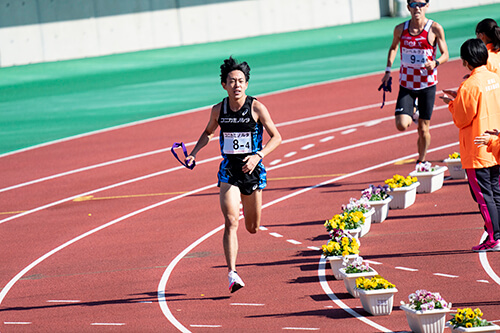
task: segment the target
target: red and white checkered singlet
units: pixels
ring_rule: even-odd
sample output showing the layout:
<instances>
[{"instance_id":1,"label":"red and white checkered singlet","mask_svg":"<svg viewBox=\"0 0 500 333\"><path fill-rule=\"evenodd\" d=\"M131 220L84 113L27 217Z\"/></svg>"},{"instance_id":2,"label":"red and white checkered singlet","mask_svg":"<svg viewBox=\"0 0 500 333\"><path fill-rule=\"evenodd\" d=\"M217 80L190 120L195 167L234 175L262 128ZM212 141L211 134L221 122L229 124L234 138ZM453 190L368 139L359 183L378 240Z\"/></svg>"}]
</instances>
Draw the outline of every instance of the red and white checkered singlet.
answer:
<instances>
[{"instance_id":1,"label":"red and white checkered singlet","mask_svg":"<svg viewBox=\"0 0 500 333\"><path fill-rule=\"evenodd\" d=\"M404 29L400 41L401 66L400 73L400 85L408 89L417 90L429 87L437 84L437 69L432 70L428 70L423 66L429 60L436 60L436 46L431 45L428 40L428 33L432 25L433 21L429 19L421 33L415 36L411 35L409 31L409 25L410 21L405 21Z\"/></svg>"}]
</instances>

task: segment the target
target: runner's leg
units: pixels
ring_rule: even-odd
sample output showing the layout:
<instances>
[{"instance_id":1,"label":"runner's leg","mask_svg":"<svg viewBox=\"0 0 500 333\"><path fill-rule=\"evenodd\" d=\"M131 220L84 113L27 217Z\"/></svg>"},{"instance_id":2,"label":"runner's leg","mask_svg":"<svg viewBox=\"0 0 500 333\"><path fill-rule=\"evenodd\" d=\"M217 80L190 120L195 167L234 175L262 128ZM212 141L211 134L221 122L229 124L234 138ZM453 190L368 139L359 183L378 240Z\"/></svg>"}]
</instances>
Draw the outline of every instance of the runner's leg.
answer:
<instances>
[{"instance_id":1,"label":"runner's leg","mask_svg":"<svg viewBox=\"0 0 500 333\"><path fill-rule=\"evenodd\" d=\"M241 195L241 199L242 201L245 219L245 224L247 231L253 234L257 232L260 226L261 215L262 199L262 190L256 190L250 195Z\"/></svg>"},{"instance_id":2,"label":"runner's leg","mask_svg":"<svg viewBox=\"0 0 500 333\"><path fill-rule=\"evenodd\" d=\"M419 156L418 160L423 161L425 161L426 153L431 141L430 126L430 120L420 119L418 121L418 142L417 140L418 152Z\"/></svg>"},{"instance_id":3,"label":"runner's leg","mask_svg":"<svg viewBox=\"0 0 500 333\"><path fill-rule=\"evenodd\" d=\"M223 240L223 244L226 261L228 267L228 271L236 271L236 261L238 250L237 230L239 223L239 216L240 194L238 187L225 183L220 183L220 205L225 221L225 226Z\"/></svg>"}]
</instances>

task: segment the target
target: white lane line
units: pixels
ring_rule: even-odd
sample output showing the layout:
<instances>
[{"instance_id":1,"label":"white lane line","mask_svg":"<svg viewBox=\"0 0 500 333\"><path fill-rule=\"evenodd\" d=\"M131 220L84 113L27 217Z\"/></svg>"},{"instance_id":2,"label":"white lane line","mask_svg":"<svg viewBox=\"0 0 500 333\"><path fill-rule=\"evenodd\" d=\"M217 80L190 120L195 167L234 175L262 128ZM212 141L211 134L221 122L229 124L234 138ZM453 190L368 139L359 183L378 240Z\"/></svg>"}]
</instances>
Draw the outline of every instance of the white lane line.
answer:
<instances>
[{"instance_id":1,"label":"white lane line","mask_svg":"<svg viewBox=\"0 0 500 333\"><path fill-rule=\"evenodd\" d=\"M4 288L0 290L0 305L7 294L16 282L23 277L26 273L49 257L76 242L108 227L134 216L161 206L170 202L172 202L187 196L204 191L208 189L215 188L217 184L214 184L199 188L189 192L184 193L175 197L162 201L127 214L118 218L93 229L72 239L48 252L27 266L22 270L6 284Z\"/></svg>"},{"instance_id":2,"label":"white lane line","mask_svg":"<svg viewBox=\"0 0 500 333\"><path fill-rule=\"evenodd\" d=\"M318 265L318 275L320 282L320 284L324 291L335 304L348 313L357 319L376 329L377 331L388 332L394 332L386 328L363 316L349 307L336 296L331 289L326 280L325 272L326 260L322 255Z\"/></svg>"},{"instance_id":3,"label":"white lane line","mask_svg":"<svg viewBox=\"0 0 500 333\"><path fill-rule=\"evenodd\" d=\"M95 322L97 323L92 323L89 325L94 326L123 326L126 324L124 323L101 323Z\"/></svg>"},{"instance_id":4,"label":"white lane line","mask_svg":"<svg viewBox=\"0 0 500 333\"><path fill-rule=\"evenodd\" d=\"M321 250L321 248L313 246L308 246L307 248L311 250L317 251Z\"/></svg>"},{"instance_id":5,"label":"white lane line","mask_svg":"<svg viewBox=\"0 0 500 333\"><path fill-rule=\"evenodd\" d=\"M278 164L282 161L281 159L278 159L274 160L268 164L272 166Z\"/></svg>"},{"instance_id":6,"label":"white lane line","mask_svg":"<svg viewBox=\"0 0 500 333\"><path fill-rule=\"evenodd\" d=\"M288 158L293 156L297 154L297 152L295 151L291 151L293 152L290 152L284 155L285 158Z\"/></svg>"},{"instance_id":7,"label":"white lane line","mask_svg":"<svg viewBox=\"0 0 500 333\"><path fill-rule=\"evenodd\" d=\"M394 268L400 270L415 272L420 270L417 269L404 267L398 266Z\"/></svg>"},{"instance_id":8,"label":"white lane line","mask_svg":"<svg viewBox=\"0 0 500 333\"><path fill-rule=\"evenodd\" d=\"M331 140L334 139L334 136L330 136L323 138L319 140L322 144L323 143Z\"/></svg>"},{"instance_id":9,"label":"white lane line","mask_svg":"<svg viewBox=\"0 0 500 333\"><path fill-rule=\"evenodd\" d=\"M363 260L366 262L370 264L377 265L381 265L384 263L376 262L378 261L368 260Z\"/></svg>"},{"instance_id":10,"label":"white lane line","mask_svg":"<svg viewBox=\"0 0 500 333\"><path fill-rule=\"evenodd\" d=\"M269 233L269 234L274 237L279 238L284 237L280 234L275 232L273 232Z\"/></svg>"},{"instance_id":11,"label":"white lane line","mask_svg":"<svg viewBox=\"0 0 500 333\"><path fill-rule=\"evenodd\" d=\"M353 129L346 130L340 133L343 135L349 134L357 131L357 129L355 128L351 128Z\"/></svg>"},{"instance_id":12,"label":"white lane line","mask_svg":"<svg viewBox=\"0 0 500 333\"><path fill-rule=\"evenodd\" d=\"M433 273L433 275L438 276L452 278L458 278L459 276L447 274L439 273Z\"/></svg>"},{"instance_id":13,"label":"white lane line","mask_svg":"<svg viewBox=\"0 0 500 333\"><path fill-rule=\"evenodd\" d=\"M265 306L265 304L257 303L230 303L231 306L245 306L258 307Z\"/></svg>"},{"instance_id":14,"label":"white lane line","mask_svg":"<svg viewBox=\"0 0 500 333\"><path fill-rule=\"evenodd\" d=\"M292 244L297 245L303 244L299 241L297 241L292 239L289 239L286 241Z\"/></svg>"},{"instance_id":15,"label":"white lane line","mask_svg":"<svg viewBox=\"0 0 500 333\"><path fill-rule=\"evenodd\" d=\"M170 310L165 295L166 286L173 271L176 266L184 256L204 241L224 228L224 224L206 234L194 242L177 255L168 265L158 285L158 302L165 317L181 332L191 332L178 321ZM331 179L322 183L300 190L268 203L262 206L263 209L298 195L328 184L350 177L392 164L396 161L402 160L417 156L417 153L396 159L377 165L360 170L355 172ZM328 296L338 304L342 304L345 311L357 318L365 322L374 323L370 325L378 329L381 328L385 332L392 332L360 315L348 307L335 296L329 287L324 274L325 261L323 258L323 263L320 262L320 268L323 272L322 277L320 274L320 281L324 290L328 289L331 292L327 292ZM429 153L454 146L459 142L454 143L431 149L428 151Z\"/></svg>"},{"instance_id":16,"label":"white lane line","mask_svg":"<svg viewBox=\"0 0 500 333\"><path fill-rule=\"evenodd\" d=\"M260 225L259 230L266 231L269 229L263 226L261 226Z\"/></svg>"},{"instance_id":17,"label":"white lane line","mask_svg":"<svg viewBox=\"0 0 500 333\"><path fill-rule=\"evenodd\" d=\"M220 328L223 326L221 325L201 325L191 324L190 327L197 328Z\"/></svg>"},{"instance_id":18,"label":"white lane line","mask_svg":"<svg viewBox=\"0 0 500 333\"><path fill-rule=\"evenodd\" d=\"M489 283L489 281L487 280L476 280L476 282L483 283Z\"/></svg>"},{"instance_id":19,"label":"white lane line","mask_svg":"<svg viewBox=\"0 0 500 333\"><path fill-rule=\"evenodd\" d=\"M293 330L310 331L317 331L321 329L317 328L313 328L299 327L284 327L281 329L286 330Z\"/></svg>"},{"instance_id":20,"label":"white lane line","mask_svg":"<svg viewBox=\"0 0 500 333\"><path fill-rule=\"evenodd\" d=\"M488 260L487 256L487 252L480 252L479 254L479 258L483 268L493 281L500 285L500 278L491 267ZM484 232L481 238L480 243L482 243L486 238L488 236L486 232Z\"/></svg>"},{"instance_id":21,"label":"white lane line","mask_svg":"<svg viewBox=\"0 0 500 333\"><path fill-rule=\"evenodd\" d=\"M88 196L96 193L143 180L168 173L174 171L184 169L183 165L169 169L131 179L93 190L66 198L11 216L0 221L0 224L49 208L78 198ZM387 141L387 140L417 133L417 129L411 131L407 131L400 133L352 145L339 148L292 161L268 168L268 171L304 162L308 162L310 160L348 150L360 147L365 147L370 144ZM219 155L199 162L197 164L207 163L213 161L222 159ZM430 126L431 130L432 129L448 126L453 124L453 122L449 122ZM459 143L451 144L449 145L452 146Z\"/></svg>"},{"instance_id":22,"label":"white lane line","mask_svg":"<svg viewBox=\"0 0 500 333\"><path fill-rule=\"evenodd\" d=\"M78 300L48 300L45 302L52 303L78 303L82 301Z\"/></svg>"},{"instance_id":23,"label":"white lane line","mask_svg":"<svg viewBox=\"0 0 500 333\"><path fill-rule=\"evenodd\" d=\"M371 127L379 124L383 121L379 120L372 120L374 121L370 121L364 124L366 125L363 126L367 127Z\"/></svg>"},{"instance_id":24,"label":"white lane line","mask_svg":"<svg viewBox=\"0 0 500 333\"><path fill-rule=\"evenodd\" d=\"M4 322L5 325L28 325L32 324L32 322Z\"/></svg>"},{"instance_id":25,"label":"white lane line","mask_svg":"<svg viewBox=\"0 0 500 333\"><path fill-rule=\"evenodd\" d=\"M316 145L314 144L308 144L306 145L302 147L301 146L301 150L307 150L312 148Z\"/></svg>"}]
</instances>

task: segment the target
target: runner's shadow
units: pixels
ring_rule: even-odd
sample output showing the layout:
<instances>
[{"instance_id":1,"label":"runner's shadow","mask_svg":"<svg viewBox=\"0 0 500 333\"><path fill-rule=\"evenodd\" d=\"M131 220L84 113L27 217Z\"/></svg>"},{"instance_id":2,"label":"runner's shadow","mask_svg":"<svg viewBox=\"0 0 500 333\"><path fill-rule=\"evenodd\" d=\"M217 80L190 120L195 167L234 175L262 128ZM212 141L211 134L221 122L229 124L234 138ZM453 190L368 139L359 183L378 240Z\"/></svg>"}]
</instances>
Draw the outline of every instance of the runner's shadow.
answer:
<instances>
[{"instance_id":1,"label":"runner's shadow","mask_svg":"<svg viewBox=\"0 0 500 333\"><path fill-rule=\"evenodd\" d=\"M453 212L449 213L427 214L410 215L392 216L388 216L386 220L412 219L412 220L416 219L437 217L454 216L475 215L480 215L480 211L472 211L468 212Z\"/></svg>"}]
</instances>

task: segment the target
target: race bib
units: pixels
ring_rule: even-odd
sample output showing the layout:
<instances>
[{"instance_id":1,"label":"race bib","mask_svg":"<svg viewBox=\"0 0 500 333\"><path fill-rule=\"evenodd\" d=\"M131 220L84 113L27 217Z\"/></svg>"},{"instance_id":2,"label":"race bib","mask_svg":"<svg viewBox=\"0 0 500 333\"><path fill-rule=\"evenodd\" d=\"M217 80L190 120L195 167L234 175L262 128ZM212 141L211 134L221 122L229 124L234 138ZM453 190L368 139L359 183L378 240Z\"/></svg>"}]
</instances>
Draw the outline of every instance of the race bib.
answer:
<instances>
[{"instance_id":1,"label":"race bib","mask_svg":"<svg viewBox=\"0 0 500 333\"><path fill-rule=\"evenodd\" d=\"M224 136L223 151L226 154L247 154L252 152L252 146L251 137L252 137L250 132L234 132L232 133L223 133Z\"/></svg>"},{"instance_id":2,"label":"race bib","mask_svg":"<svg viewBox=\"0 0 500 333\"><path fill-rule=\"evenodd\" d=\"M402 48L401 51L402 57L401 61L403 66L408 67L423 67L425 63L426 63L428 59L428 55L426 54L425 50L419 49L414 49Z\"/></svg>"}]
</instances>

